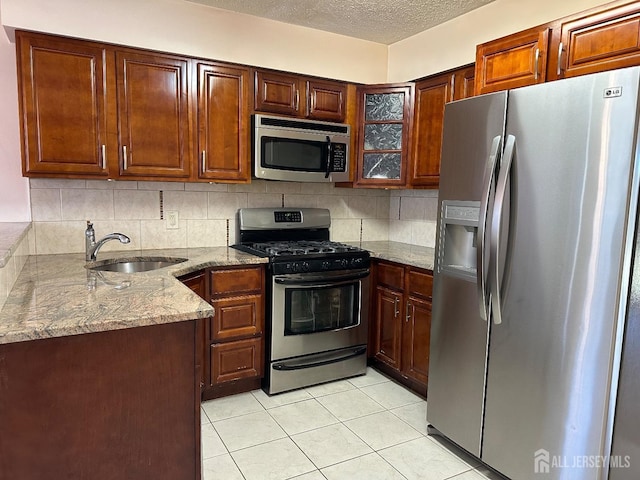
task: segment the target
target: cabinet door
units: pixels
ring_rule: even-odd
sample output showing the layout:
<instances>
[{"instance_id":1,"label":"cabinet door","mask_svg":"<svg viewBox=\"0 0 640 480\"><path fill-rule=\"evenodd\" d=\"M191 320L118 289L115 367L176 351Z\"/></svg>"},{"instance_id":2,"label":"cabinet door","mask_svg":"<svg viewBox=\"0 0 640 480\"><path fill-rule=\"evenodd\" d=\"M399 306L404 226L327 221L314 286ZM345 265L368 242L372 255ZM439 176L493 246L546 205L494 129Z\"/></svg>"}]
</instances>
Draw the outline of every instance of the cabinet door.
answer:
<instances>
[{"instance_id":1,"label":"cabinet door","mask_svg":"<svg viewBox=\"0 0 640 480\"><path fill-rule=\"evenodd\" d=\"M359 126L356 181L356 185L387 187L402 187L406 185L409 154L409 141L412 124L414 83L383 86L360 87L358 98Z\"/></svg>"},{"instance_id":2,"label":"cabinet door","mask_svg":"<svg viewBox=\"0 0 640 480\"><path fill-rule=\"evenodd\" d=\"M444 109L446 104L453 99L453 88L454 78L453 74L448 73L426 79L416 83L415 117L414 122L412 157L411 165L412 167L410 183L415 186L426 186L437 187L439 183L440 163L443 132Z\"/></svg>"},{"instance_id":3,"label":"cabinet door","mask_svg":"<svg viewBox=\"0 0 640 480\"><path fill-rule=\"evenodd\" d=\"M431 318L431 303L413 296L409 296L406 306L402 337L402 373L426 386L428 377L429 353Z\"/></svg>"},{"instance_id":4,"label":"cabinet door","mask_svg":"<svg viewBox=\"0 0 640 480\"><path fill-rule=\"evenodd\" d=\"M475 94L481 94L530 85L544 82L546 75L549 39L549 27L531 29L477 46L476 55Z\"/></svg>"},{"instance_id":5,"label":"cabinet door","mask_svg":"<svg viewBox=\"0 0 640 480\"><path fill-rule=\"evenodd\" d=\"M305 83L301 77L294 75L288 75L279 73L263 71L255 71L255 110L259 111L289 115L300 116L304 116L304 109L306 94L305 89Z\"/></svg>"},{"instance_id":6,"label":"cabinet door","mask_svg":"<svg viewBox=\"0 0 640 480\"><path fill-rule=\"evenodd\" d=\"M225 268L215 269L211 271L211 296L214 297L234 295L240 295L248 293L261 293L263 289L263 267L245 267L243 268Z\"/></svg>"},{"instance_id":7,"label":"cabinet door","mask_svg":"<svg viewBox=\"0 0 640 480\"><path fill-rule=\"evenodd\" d=\"M190 174L191 145L190 138L190 112L188 92L188 60L180 57L139 53L124 51L116 51L116 67L118 98L118 126L120 149L120 175L124 177L150 177L187 178Z\"/></svg>"},{"instance_id":8,"label":"cabinet door","mask_svg":"<svg viewBox=\"0 0 640 480\"><path fill-rule=\"evenodd\" d=\"M250 70L243 68L212 64L198 63L198 149L199 155L198 178L219 181L249 182L251 173L250 122Z\"/></svg>"},{"instance_id":9,"label":"cabinet door","mask_svg":"<svg viewBox=\"0 0 640 480\"><path fill-rule=\"evenodd\" d=\"M205 387L208 376L209 333L208 335L210 319L198 319L196 322L196 350L197 368L200 372L200 385L201 389ZM181 282L204 300L209 301L207 293L206 282L206 275L204 270L178 278Z\"/></svg>"},{"instance_id":10,"label":"cabinet door","mask_svg":"<svg viewBox=\"0 0 640 480\"><path fill-rule=\"evenodd\" d=\"M632 66L640 64L640 8L637 3L596 11L591 10L583 15L571 17L561 22L559 39L561 43L554 41L551 48L551 52L554 58L549 65L549 79L566 78L608 70Z\"/></svg>"},{"instance_id":11,"label":"cabinet door","mask_svg":"<svg viewBox=\"0 0 640 480\"><path fill-rule=\"evenodd\" d=\"M455 70L453 73L453 100L459 100L472 97L475 95L475 64Z\"/></svg>"},{"instance_id":12,"label":"cabinet door","mask_svg":"<svg viewBox=\"0 0 640 480\"><path fill-rule=\"evenodd\" d=\"M231 342L215 344L211 346L211 385L215 385L234 380L256 377L258 378L263 376L264 364L262 350L262 338L249 339Z\"/></svg>"},{"instance_id":13,"label":"cabinet door","mask_svg":"<svg viewBox=\"0 0 640 480\"><path fill-rule=\"evenodd\" d=\"M346 86L344 83L324 81L311 80L307 82L308 111L307 116L312 119L340 122L344 122L345 116Z\"/></svg>"},{"instance_id":14,"label":"cabinet door","mask_svg":"<svg viewBox=\"0 0 640 480\"><path fill-rule=\"evenodd\" d=\"M215 309L215 313L212 322L211 341L218 341L238 337L243 337L261 335L263 330L264 318L263 306L264 300L263 295L249 295L240 297L221 298L212 302Z\"/></svg>"},{"instance_id":15,"label":"cabinet door","mask_svg":"<svg viewBox=\"0 0 640 480\"><path fill-rule=\"evenodd\" d=\"M401 311L403 304L403 297L402 293L378 286L376 290L375 316L377 324L376 325L375 358L384 362L393 368L400 369L401 341L401 332L402 324Z\"/></svg>"},{"instance_id":16,"label":"cabinet door","mask_svg":"<svg viewBox=\"0 0 640 480\"><path fill-rule=\"evenodd\" d=\"M16 32L18 71L18 83L20 94L21 125L23 141L23 174L28 175L36 173L45 174L56 174L66 177L82 176L109 177L107 158L109 115L107 105L107 81L113 81L107 71L107 53L104 48L89 42L77 41L21 32Z\"/></svg>"}]
</instances>

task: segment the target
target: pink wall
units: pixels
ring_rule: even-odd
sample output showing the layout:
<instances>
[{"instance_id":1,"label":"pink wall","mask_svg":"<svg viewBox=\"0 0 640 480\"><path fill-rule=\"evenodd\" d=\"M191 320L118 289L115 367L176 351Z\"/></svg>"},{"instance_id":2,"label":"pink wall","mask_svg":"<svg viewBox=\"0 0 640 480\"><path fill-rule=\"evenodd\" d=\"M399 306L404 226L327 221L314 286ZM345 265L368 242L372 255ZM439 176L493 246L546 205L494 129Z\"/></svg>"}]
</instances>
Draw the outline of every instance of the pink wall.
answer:
<instances>
[{"instance_id":1,"label":"pink wall","mask_svg":"<svg viewBox=\"0 0 640 480\"><path fill-rule=\"evenodd\" d=\"M20 143L16 69L15 44L10 42L4 30L0 28L0 222L19 222L31 220L28 180L21 175Z\"/></svg>"}]
</instances>

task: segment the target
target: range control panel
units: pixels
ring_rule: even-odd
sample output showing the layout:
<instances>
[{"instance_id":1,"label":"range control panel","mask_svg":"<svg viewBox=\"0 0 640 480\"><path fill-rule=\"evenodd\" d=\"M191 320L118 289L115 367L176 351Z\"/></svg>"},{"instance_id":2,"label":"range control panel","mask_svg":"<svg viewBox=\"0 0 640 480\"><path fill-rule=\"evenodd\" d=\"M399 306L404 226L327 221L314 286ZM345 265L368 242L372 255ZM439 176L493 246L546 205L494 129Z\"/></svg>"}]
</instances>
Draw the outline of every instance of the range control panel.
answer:
<instances>
[{"instance_id":1,"label":"range control panel","mask_svg":"<svg viewBox=\"0 0 640 480\"><path fill-rule=\"evenodd\" d=\"M274 214L274 219L276 223L302 223L302 213L299 211L275 211Z\"/></svg>"}]
</instances>

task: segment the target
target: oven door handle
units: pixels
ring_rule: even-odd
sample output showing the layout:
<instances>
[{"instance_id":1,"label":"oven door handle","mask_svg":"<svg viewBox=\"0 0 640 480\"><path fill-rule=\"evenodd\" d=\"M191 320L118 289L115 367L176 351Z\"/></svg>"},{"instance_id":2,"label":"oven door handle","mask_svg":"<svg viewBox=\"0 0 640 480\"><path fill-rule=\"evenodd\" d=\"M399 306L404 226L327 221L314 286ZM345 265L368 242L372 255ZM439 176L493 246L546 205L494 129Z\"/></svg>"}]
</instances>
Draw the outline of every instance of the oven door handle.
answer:
<instances>
[{"instance_id":1,"label":"oven door handle","mask_svg":"<svg viewBox=\"0 0 640 480\"><path fill-rule=\"evenodd\" d=\"M333 282L345 282L362 279L367 277L371 274L368 270L353 274L331 276L325 275L295 275L291 276L289 275L275 276L273 281L277 284L286 285L305 285L322 283L322 286L329 286L333 284Z\"/></svg>"},{"instance_id":2,"label":"oven door handle","mask_svg":"<svg viewBox=\"0 0 640 480\"><path fill-rule=\"evenodd\" d=\"M313 360L305 362L306 361L295 360L275 363L271 366L274 370L285 371L299 370L327 365L343 361L366 353L366 346L359 346L347 353L334 356L330 356L321 360L313 361Z\"/></svg>"}]
</instances>

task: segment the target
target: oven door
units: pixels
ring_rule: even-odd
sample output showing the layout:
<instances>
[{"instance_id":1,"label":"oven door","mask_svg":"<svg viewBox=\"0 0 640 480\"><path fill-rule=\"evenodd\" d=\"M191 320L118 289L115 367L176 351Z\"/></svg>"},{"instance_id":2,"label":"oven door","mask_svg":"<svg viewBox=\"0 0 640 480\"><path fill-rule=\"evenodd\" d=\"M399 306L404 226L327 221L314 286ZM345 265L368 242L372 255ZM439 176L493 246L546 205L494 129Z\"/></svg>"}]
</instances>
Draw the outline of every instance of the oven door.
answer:
<instances>
[{"instance_id":1,"label":"oven door","mask_svg":"<svg viewBox=\"0 0 640 480\"><path fill-rule=\"evenodd\" d=\"M273 276L273 288L271 328L271 361L341 349L361 345L367 346L369 269L317 273L277 275Z\"/></svg>"}]
</instances>

